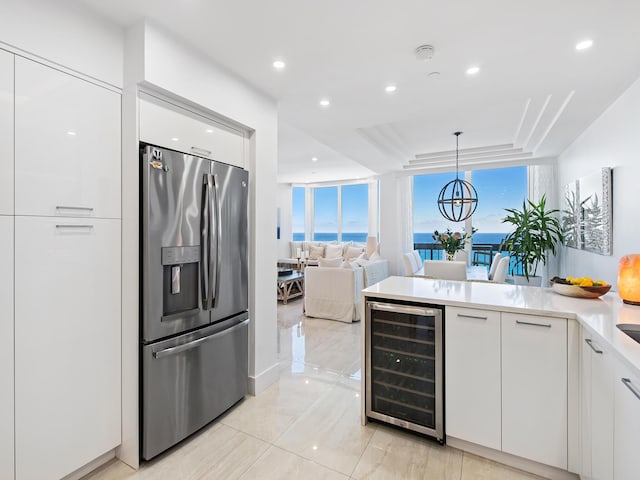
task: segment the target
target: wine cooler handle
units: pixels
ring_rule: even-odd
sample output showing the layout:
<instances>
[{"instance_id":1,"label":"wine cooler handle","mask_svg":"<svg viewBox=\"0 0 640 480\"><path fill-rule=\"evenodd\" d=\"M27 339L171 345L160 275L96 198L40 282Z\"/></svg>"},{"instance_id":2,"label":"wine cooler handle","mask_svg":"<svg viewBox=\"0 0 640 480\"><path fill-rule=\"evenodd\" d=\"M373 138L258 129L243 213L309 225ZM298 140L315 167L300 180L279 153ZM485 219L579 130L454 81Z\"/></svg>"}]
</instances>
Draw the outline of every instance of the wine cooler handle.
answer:
<instances>
[{"instance_id":1,"label":"wine cooler handle","mask_svg":"<svg viewBox=\"0 0 640 480\"><path fill-rule=\"evenodd\" d=\"M393 304L380 303L376 302L370 302L369 304L371 309L381 311L413 315L428 316L435 316L435 311L431 309L427 309L416 307Z\"/></svg>"}]
</instances>

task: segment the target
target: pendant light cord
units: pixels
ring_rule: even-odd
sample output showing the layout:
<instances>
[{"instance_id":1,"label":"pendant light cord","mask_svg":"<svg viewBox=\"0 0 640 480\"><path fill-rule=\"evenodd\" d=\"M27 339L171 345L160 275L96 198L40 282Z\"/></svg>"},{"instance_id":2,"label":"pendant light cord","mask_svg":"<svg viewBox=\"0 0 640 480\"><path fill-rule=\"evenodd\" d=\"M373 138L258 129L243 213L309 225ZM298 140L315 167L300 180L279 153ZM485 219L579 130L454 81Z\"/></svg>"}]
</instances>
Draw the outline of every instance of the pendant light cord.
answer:
<instances>
[{"instance_id":1,"label":"pendant light cord","mask_svg":"<svg viewBox=\"0 0 640 480\"><path fill-rule=\"evenodd\" d=\"M456 178L458 181L459 177L459 159L458 161L459 153L459 136L462 132L457 131L459 132L453 132L456 137Z\"/></svg>"}]
</instances>

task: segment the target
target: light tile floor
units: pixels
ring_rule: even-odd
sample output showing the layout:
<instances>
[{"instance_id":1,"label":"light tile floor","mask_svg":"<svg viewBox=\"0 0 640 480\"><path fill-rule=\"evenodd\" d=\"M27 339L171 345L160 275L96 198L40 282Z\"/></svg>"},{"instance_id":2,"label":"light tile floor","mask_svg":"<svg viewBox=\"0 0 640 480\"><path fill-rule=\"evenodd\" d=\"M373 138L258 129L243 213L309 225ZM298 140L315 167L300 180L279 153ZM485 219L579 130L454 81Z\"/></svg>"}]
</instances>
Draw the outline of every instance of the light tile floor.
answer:
<instances>
[{"instance_id":1,"label":"light tile floor","mask_svg":"<svg viewBox=\"0 0 640 480\"><path fill-rule=\"evenodd\" d=\"M126 480L167 479L174 480L223 479L418 479L441 480L533 480L537 477L449 447L443 447L422 437L370 422L365 428L360 423L360 359L361 323L347 324L326 320L308 318L302 315L302 298L278 307L278 339L281 380L256 397L248 397L225 415L197 434L135 471L115 460L89 475L84 480Z\"/></svg>"}]
</instances>

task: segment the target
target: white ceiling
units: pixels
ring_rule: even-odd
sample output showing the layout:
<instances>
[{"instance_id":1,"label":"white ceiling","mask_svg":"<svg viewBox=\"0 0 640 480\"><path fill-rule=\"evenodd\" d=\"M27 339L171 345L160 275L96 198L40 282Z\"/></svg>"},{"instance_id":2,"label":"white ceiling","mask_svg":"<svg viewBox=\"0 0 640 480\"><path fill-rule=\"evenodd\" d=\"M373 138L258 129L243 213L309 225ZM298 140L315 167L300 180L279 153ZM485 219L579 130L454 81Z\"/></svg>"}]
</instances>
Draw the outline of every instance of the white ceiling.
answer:
<instances>
[{"instance_id":1,"label":"white ceiling","mask_svg":"<svg viewBox=\"0 0 640 480\"><path fill-rule=\"evenodd\" d=\"M279 101L279 180L286 182L314 182L356 178L392 171L424 172L450 170L454 161L449 155L448 164L432 152L451 151L456 144L452 132L461 129L460 149L486 147L513 148L507 157L493 155L467 155L466 162L477 167L557 156L640 75L640 43L637 38L640 2L636 0L541 0L526 2L510 0L394 0L267 0L78 0L126 27L146 16ZM432 60L418 61L413 53L416 46L428 43L436 47ZM592 38L595 46L586 51L575 51L577 41ZM275 71L270 63L280 57L288 63L283 72ZM474 64L482 69L475 77L466 76L465 69ZM330 108L320 108L318 102L323 96L332 100ZM391 96L383 90L389 82L399 87Z\"/></svg>"}]
</instances>

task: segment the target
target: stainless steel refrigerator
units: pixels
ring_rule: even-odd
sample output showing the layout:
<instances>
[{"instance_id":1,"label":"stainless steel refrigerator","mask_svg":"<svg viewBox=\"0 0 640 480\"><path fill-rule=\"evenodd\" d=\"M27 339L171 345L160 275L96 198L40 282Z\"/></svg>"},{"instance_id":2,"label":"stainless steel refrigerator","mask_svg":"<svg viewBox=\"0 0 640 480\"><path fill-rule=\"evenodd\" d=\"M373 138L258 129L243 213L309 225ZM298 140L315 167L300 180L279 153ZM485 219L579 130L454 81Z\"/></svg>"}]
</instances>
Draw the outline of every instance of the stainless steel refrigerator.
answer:
<instances>
[{"instance_id":1,"label":"stainless steel refrigerator","mask_svg":"<svg viewBox=\"0 0 640 480\"><path fill-rule=\"evenodd\" d=\"M141 170L141 342L140 353L141 375L141 458L148 460L200 429L243 398L247 391L248 369L248 235L247 210L248 173L242 169L219 162L142 143L140 148Z\"/></svg>"}]
</instances>

